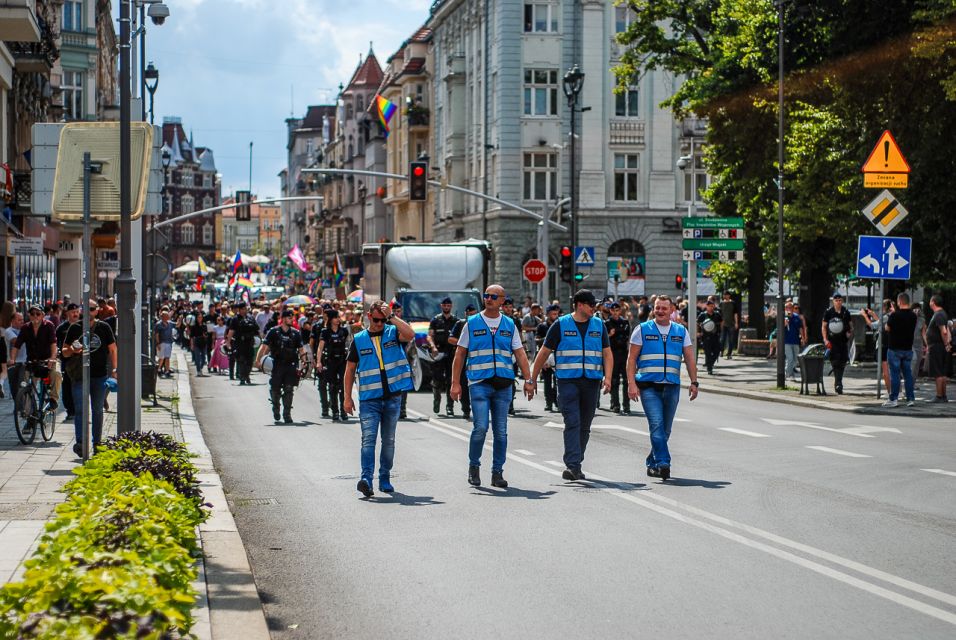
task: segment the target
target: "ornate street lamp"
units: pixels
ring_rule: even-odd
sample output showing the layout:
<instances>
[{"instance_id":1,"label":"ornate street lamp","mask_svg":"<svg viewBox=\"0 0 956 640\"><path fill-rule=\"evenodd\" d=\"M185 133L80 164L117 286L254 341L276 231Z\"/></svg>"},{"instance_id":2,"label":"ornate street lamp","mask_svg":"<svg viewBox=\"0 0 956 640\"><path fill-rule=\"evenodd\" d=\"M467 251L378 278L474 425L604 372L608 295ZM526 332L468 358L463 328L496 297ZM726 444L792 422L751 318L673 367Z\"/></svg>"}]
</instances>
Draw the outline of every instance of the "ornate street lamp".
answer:
<instances>
[{"instance_id":1,"label":"ornate street lamp","mask_svg":"<svg viewBox=\"0 0 956 640\"><path fill-rule=\"evenodd\" d=\"M578 240L578 212L576 162L576 117L578 97L583 87L585 75L576 64L563 77L563 91L567 98L570 112L570 213L571 217L569 226L572 251L576 251ZM572 296L577 288L577 280L573 277L570 285Z\"/></svg>"},{"instance_id":2,"label":"ornate street lamp","mask_svg":"<svg viewBox=\"0 0 956 640\"><path fill-rule=\"evenodd\" d=\"M144 82L150 97L149 114L150 120L150 124L154 124L154 95L158 86L159 78L159 70L154 66L153 62L150 61L144 72Z\"/></svg>"}]
</instances>

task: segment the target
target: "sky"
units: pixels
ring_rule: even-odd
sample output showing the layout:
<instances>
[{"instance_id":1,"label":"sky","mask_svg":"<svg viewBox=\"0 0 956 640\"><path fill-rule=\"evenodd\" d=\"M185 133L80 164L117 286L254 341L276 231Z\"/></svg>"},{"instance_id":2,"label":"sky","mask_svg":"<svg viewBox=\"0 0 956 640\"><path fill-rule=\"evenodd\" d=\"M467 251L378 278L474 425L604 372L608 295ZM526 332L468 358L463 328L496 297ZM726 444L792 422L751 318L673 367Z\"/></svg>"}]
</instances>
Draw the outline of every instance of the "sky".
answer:
<instances>
[{"instance_id":1,"label":"sky","mask_svg":"<svg viewBox=\"0 0 956 640\"><path fill-rule=\"evenodd\" d=\"M252 191L260 197L281 195L278 174L286 165L286 118L304 116L308 104L333 104L340 83L347 83L359 61L368 51L371 42L380 65L426 21L431 0L165 0L171 14L164 25L158 27L147 20L147 61L152 61L161 74L155 96L155 123L160 124L164 116L180 116L187 133L193 132L195 145L212 148L222 180L222 195L249 187L249 142L253 142ZM118 15L118 0L113 0L114 15Z\"/></svg>"}]
</instances>

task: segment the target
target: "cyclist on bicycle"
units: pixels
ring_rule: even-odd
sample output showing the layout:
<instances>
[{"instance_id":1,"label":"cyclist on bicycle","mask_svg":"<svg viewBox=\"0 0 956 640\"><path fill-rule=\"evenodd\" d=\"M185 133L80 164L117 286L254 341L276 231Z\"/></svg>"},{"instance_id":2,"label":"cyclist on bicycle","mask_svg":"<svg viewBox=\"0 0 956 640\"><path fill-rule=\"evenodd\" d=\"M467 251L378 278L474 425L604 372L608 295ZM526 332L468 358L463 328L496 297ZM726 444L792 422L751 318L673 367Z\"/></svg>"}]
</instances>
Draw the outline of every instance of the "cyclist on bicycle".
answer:
<instances>
[{"instance_id":1,"label":"cyclist on bicycle","mask_svg":"<svg viewBox=\"0 0 956 640\"><path fill-rule=\"evenodd\" d=\"M61 377L57 367L57 357L58 353L56 335L56 329L52 323L44 318L44 311L39 305L32 305L29 310L29 322L23 326L13 345L9 357L8 366L12 365L16 360L19 350L26 344L27 361L44 362L50 370L50 386L48 394L51 408L56 409L58 405Z\"/></svg>"}]
</instances>

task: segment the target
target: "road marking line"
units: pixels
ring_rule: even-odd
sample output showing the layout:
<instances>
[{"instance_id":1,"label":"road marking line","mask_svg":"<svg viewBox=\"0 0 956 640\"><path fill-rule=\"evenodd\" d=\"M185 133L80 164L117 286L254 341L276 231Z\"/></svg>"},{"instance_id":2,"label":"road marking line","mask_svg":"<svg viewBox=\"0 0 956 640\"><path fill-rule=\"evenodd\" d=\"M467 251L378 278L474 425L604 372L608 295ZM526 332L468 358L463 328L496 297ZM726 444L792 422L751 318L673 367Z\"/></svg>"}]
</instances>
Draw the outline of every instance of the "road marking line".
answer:
<instances>
[{"instance_id":1,"label":"road marking line","mask_svg":"<svg viewBox=\"0 0 956 640\"><path fill-rule=\"evenodd\" d=\"M866 433L861 433L856 430L840 429L825 426L810 422L797 421L766 418L760 418L764 421L775 426L800 426L814 429L827 431L864 438L871 438L875 436Z\"/></svg>"},{"instance_id":2,"label":"road marking line","mask_svg":"<svg viewBox=\"0 0 956 640\"><path fill-rule=\"evenodd\" d=\"M955 625L956 615L914 599L833 569L813 561L742 536L738 534L659 506L650 501L655 501L667 504L721 524L796 550L907 590L956 606L956 596L911 581L820 549L735 521L651 492L644 493L641 498L621 491L610 491L608 494L634 503L672 518L762 551L919 612ZM471 433L412 410L408 410L427 421L417 423L469 443ZM560 478L560 473L545 466L509 453L509 459ZM589 478L606 482L613 487L617 486L613 482L589 472Z\"/></svg>"},{"instance_id":3,"label":"road marking line","mask_svg":"<svg viewBox=\"0 0 956 640\"><path fill-rule=\"evenodd\" d=\"M592 423L591 430L622 431L644 436L649 436L648 432L618 425L593 425Z\"/></svg>"},{"instance_id":4,"label":"road marking line","mask_svg":"<svg viewBox=\"0 0 956 640\"><path fill-rule=\"evenodd\" d=\"M871 458L872 456L850 452L846 451L823 446L806 446L806 448L839 455L856 458Z\"/></svg>"},{"instance_id":5,"label":"road marking line","mask_svg":"<svg viewBox=\"0 0 956 640\"><path fill-rule=\"evenodd\" d=\"M551 460L545 461L545 463L546 464L561 468L565 468L565 464L562 462L555 461Z\"/></svg>"},{"instance_id":6,"label":"road marking line","mask_svg":"<svg viewBox=\"0 0 956 640\"><path fill-rule=\"evenodd\" d=\"M692 420L690 419L674 417L674 422L692 422Z\"/></svg>"},{"instance_id":7,"label":"road marking line","mask_svg":"<svg viewBox=\"0 0 956 640\"><path fill-rule=\"evenodd\" d=\"M718 428L720 430L728 432L747 436L757 438L768 438L773 436L766 434L743 430L732 428Z\"/></svg>"},{"instance_id":8,"label":"road marking line","mask_svg":"<svg viewBox=\"0 0 956 640\"><path fill-rule=\"evenodd\" d=\"M939 469L920 469L927 472L951 476L956 476L956 472Z\"/></svg>"},{"instance_id":9,"label":"road marking line","mask_svg":"<svg viewBox=\"0 0 956 640\"><path fill-rule=\"evenodd\" d=\"M524 449L516 449L515 451L520 454L528 456L534 456L536 455L532 452Z\"/></svg>"},{"instance_id":10,"label":"road marking line","mask_svg":"<svg viewBox=\"0 0 956 640\"><path fill-rule=\"evenodd\" d=\"M564 428L564 425L553 421L549 421L543 424L544 427L559 428Z\"/></svg>"}]
</instances>

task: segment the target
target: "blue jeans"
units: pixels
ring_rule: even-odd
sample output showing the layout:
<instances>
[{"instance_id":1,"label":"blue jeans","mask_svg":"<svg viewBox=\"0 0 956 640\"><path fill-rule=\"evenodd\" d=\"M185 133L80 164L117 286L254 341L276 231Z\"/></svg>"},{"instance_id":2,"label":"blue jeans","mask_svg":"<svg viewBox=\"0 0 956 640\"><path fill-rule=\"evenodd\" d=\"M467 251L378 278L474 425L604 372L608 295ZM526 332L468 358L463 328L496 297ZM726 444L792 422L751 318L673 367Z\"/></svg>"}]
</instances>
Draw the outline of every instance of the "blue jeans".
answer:
<instances>
[{"instance_id":1,"label":"blue jeans","mask_svg":"<svg viewBox=\"0 0 956 640\"><path fill-rule=\"evenodd\" d=\"M101 442L104 407L104 402L107 392L106 377L90 377L90 397L91 409L90 418L92 430L91 451ZM71 390L75 409L74 419L75 437L77 443L82 443L83 434L82 413L83 386L81 381L73 381Z\"/></svg>"},{"instance_id":2,"label":"blue jeans","mask_svg":"<svg viewBox=\"0 0 956 640\"><path fill-rule=\"evenodd\" d=\"M388 480L393 463L396 427L399 417L402 396L399 394L386 399L379 398L360 401L360 410L359 414L362 432L361 456L362 478L371 483L374 473L375 451L377 436L381 433L381 447L379 465L379 479Z\"/></svg>"},{"instance_id":3,"label":"blue jeans","mask_svg":"<svg viewBox=\"0 0 956 640\"><path fill-rule=\"evenodd\" d=\"M492 473L501 472L506 459L507 449L507 424L508 410L512 397L512 387L495 390L488 382L479 382L469 387L473 420L473 427L469 449L469 465L480 466L481 455L489 425L489 412L493 434Z\"/></svg>"},{"instance_id":4,"label":"blue jeans","mask_svg":"<svg viewBox=\"0 0 956 640\"><path fill-rule=\"evenodd\" d=\"M680 386L676 384L668 384L658 388L649 387L640 390L640 398L648 421L651 444L651 452L648 456L646 462L647 467L654 469L664 466L669 467L671 462L668 443L680 395Z\"/></svg>"},{"instance_id":5,"label":"blue jeans","mask_svg":"<svg viewBox=\"0 0 956 640\"><path fill-rule=\"evenodd\" d=\"M914 381L912 366L912 362L913 354L912 350L895 350L889 349L887 352L887 359L890 375L891 384L890 395L890 401L897 401L900 391L900 372L902 372L905 388L906 400L915 400Z\"/></svg>"},{"instance_id":6,"label":"blue jeans","mask_svg":"<svg viewBox=\"0 0 956 640\"><path fill-rule=\"evenodd\" d=\"M601 390L601 380L582 378L557 380L558 404L564 419L564 462L567 468L573 470L580 470L589 439L591 427Z\"/></svg>"},{"instance_id":7,"label":"blue jeans","mask_svg":"<svg viewBox=\"0 0 956 640\"><path fill-rule=\"evenodd\" d=\"M194 347L192 350L193 360L197 370L197 373L201 373L202 368L206 365L207 355L207 351L205 347Z\"/></svg>"}]
</instances>

